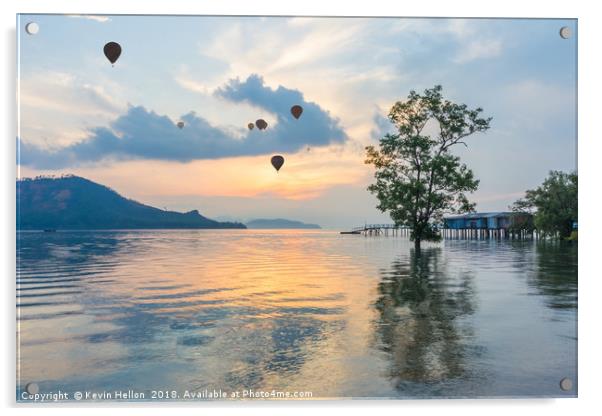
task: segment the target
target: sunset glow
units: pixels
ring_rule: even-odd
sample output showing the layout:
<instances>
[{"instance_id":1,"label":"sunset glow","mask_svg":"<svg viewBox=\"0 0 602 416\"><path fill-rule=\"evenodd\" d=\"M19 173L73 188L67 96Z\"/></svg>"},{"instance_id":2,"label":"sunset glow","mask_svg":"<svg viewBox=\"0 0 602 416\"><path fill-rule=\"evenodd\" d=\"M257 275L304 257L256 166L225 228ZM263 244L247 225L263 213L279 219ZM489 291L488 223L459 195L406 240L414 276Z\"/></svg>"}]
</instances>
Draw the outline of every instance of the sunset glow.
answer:
<instances>
[{"instance_id":1,"label":"sunset glow","mask_svg":"<svg viewBox=\"0 0 602 416\"><path fill-rule=\"evenodd\" d=\"M270 215L286 216L291 210L323 225L336 227L356 225L359 218L388 222L388 216L371 207L354 216L340 215L334 223L322 213L335 211L337 201L354 199L362 207L374 206L366 188L372 179L372 171L364 164L365 148L393 129L386 117L391 106L411 91L442 83L447 97L481 107L494 116L490 132L469 141L470 151L458 150L481 181L479 189L472 197L480 210L502 210L524 189L540 182L549 169L570 170L575 168L573 83L576 75L570 67L574 44L547 34L557 30L557 21L498 21L406 19L234 18L205 18L202 31L192 18L145 17L145 31L152 34L141 44L136 26L124 15L103 19L42 16L39 23L44 29L35 37L24 38L20 76L19 172L21 176L76 174L109 186L128 197L153 205L181 210L209 209L208 215L227 213L241 219L250 218L273 202ZM535 49L554 63L542 68L546 79L532 77L530 61L513 49L520 33L530 33L521 39L521 50ZM98 44L99 37L119 40L124 52L114 66L109 65ZM85 26L76 51L56 48ZM284 167L277 173L268 162L274 153L285 156ZM246 126L262 117L269 123L266 131L248 130ZM299 121L292 118L288 109L296 103L306 108ZM511 173L497 162L502 160L514 160ZM154 56L149 46L162 51L161 60ZM530 158L529 148L540 152L537 159ZM179 119L186 124L181 130L175 127ZM217 207L228 200L237 205Z\"/></svg>"}]
</instances>

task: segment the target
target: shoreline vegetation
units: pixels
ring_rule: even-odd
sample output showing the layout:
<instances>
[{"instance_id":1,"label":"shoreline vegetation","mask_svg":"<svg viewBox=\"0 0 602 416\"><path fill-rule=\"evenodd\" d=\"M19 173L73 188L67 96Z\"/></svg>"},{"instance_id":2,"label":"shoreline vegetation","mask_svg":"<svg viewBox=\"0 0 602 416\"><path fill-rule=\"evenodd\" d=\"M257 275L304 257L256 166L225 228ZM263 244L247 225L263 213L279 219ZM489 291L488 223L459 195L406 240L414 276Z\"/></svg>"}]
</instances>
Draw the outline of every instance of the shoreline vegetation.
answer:
<instances>
[{"instance_id":1,"label":"shoreline vegetation","mask_svg":"<svg viewBox=\"0 0 602 416\"><path fill-rule=\"evenodd\" d=\"M550 171L548 176L540 186L535 189L525 191L525 197L516 201L510 208L516 212L528 212L534 216L532 228L546 236L575 242L578 238L578 175L576 171L569 173L558 171Z\"/></svg>"},{"instance_id":2,"label":"shoreline vegetation","mask_svg":"<svg viewBox=\"0 0 602 416\"><path fill-rule=\"evenodd\" d=\"M482 117L483 108L469 109L467 105L455 103L444 98L440 84L421 93L412 90L405 100L395 102L387 116L395 131L384 135L376 146L367 146L365 164L373 166L375 182L366 188L378 199L377 210L388 213L396 226L410 229L410 238L414 243L414 248L418 253L422 241L439 241L443 238L442 225L450 215L476 214L476 204L470 201L468 196L477 190L480 182L471 169L449 150L458 145L467 147L466 138L477 133L485 133L490 127L492 117ZM535 232L542 237L573 241L577 239L577 172L550 171L549 175L540 187L526 191L524 198L517 201L510 207L516 216L532 217L533 221L522 221L512 225L507 231L526 235ZM475 226L462 228L468 232Z\"/></svg>"}]
</instances>

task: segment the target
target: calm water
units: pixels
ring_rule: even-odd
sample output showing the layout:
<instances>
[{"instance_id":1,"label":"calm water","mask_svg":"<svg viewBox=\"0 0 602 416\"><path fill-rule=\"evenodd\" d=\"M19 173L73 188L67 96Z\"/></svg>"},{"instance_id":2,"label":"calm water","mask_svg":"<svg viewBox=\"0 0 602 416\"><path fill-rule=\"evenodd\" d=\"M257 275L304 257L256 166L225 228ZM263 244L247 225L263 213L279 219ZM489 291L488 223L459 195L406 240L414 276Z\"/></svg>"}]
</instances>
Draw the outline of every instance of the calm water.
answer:
<instances>
[{"instance_id":1,"label":"calm water","mask_svg":"<svg viewBox=\"0 0 602 416\"><path fill-rule=\"evenodd\" d=\"M418 257L405 237L362 237L327 231L258 231L246 230L170 231L18 233L17 306L19 349L17 399L27 382L37 382L41 392L131 390L146 392L147 400L152 390L202 391L206 389L311 392L314 398L362 397L421 398L425 397L576 396L577 312L577 250L575 245L510 241L450 241L425 247ZM560 391L558 381L569 376L575 384L571 392Z\"/></svg>"}]
</instances>

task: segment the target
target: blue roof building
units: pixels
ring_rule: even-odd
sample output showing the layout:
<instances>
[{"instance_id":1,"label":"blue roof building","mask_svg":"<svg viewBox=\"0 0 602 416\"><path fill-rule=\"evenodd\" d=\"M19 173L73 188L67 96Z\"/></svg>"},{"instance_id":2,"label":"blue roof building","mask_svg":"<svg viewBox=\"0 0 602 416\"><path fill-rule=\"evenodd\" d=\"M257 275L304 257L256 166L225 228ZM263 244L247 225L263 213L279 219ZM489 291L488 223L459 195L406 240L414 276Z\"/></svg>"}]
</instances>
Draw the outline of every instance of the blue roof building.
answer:
<instances>
[{"instance_id":1,"label":"blue roof building","mask_svg":"<svg viewBox=\"0 0 602 416\"><path fill-rule=\"evenodd\" d=\"M490 212L486 213L472 213L461 215L444 217L443 229L487 229L491 230L515 228L526 228L532 224L532 215L528 213L516 212Z\"/></svg>"}]
</instances>

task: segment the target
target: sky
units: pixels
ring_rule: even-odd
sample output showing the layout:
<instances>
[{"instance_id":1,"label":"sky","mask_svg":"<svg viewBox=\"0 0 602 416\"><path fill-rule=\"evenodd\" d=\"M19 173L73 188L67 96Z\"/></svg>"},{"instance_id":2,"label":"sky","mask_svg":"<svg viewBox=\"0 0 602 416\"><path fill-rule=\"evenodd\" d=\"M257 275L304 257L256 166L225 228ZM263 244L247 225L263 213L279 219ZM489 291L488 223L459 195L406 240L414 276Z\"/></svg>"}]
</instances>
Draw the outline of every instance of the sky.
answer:
<instances>
[{"instance_id":1,"label":"sky","mask_svg":"<svg viewBox=\"0 0 602 416\"><path fill-rule=\"evenodd\" d=\"M446 99L484 109L483 115L493 117L490 131L467 138L468 147L459 146L454 150L480 179L479 190L470 196L479 211L500 211L541 183L550 170L576 170L576 20L532 19L320 18L294 17L107 16L21 15L18 20L18 77L19 120L17 165L19 176L75 174L111 187L125 196L153 206L179 211L196 209L209 218L244 221L255 218L285 218L320 224L327 228L345 228L370 223L391 222L387 214L376 210L376 198L365 189L373 180L373 167L364 164L366 145L374 145L392 127L386 117L391 106L414 90L421 91L440 83ZM123 52L114 66L104 57L103 46L111 40L120 43ZM277 173L269 162L273 154L283 154L286 163ZM267 130L248 130L247 124L261 118L268 122ZM290 115L290 106L297 104L305 109L298 121ZM25 25L31 21L40 25L37 35L26 34ZM574 35L568 39L560 38L559 29L568 25ZM181 130L176 125L178 120L186 124Z\"/></svg>"}]
</instances>

